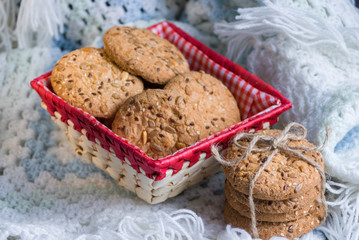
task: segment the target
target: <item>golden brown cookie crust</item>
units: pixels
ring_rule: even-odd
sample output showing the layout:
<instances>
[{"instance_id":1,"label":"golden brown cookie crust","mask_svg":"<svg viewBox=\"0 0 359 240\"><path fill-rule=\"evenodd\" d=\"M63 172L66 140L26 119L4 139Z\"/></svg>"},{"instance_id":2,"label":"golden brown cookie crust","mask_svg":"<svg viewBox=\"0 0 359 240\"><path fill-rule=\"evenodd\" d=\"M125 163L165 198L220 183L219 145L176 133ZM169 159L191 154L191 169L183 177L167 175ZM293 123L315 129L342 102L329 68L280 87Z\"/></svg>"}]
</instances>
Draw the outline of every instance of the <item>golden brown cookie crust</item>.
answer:
<instances>
[{"instance_id":1,"label":"golden brown cookie crust","mask_svg":"<svg viewBox=\"0 0 359 240\"><path fill-rule=\"evenodd\" d=\"M189 72L189 67L188 62L179 50L175 46L165 39L157 35L146 29L142 29L131 27L121 27L115 26L108 30L104 35L103 39L105 52L122 68L135 75L141 76L144 79L152 83L160 84L164 84L180 73Z\"/></svg>"},{"instance_id":2,"label":"golden brown cookie crust","mask_svg":"<svg viewBox=\"0 0 359 240\"><path fill-rule=\"evenodd\" d=\"M169 155L182 148L192 145L198 141L224 129L240 121L239 110L233 97L225 86L216 79L206 74L195 72L191 72L177 77L173 79L166 85L164 90L158 89L149 89L125 102L119 109L112 126L113 131L117 134L128 139L131 143L136 145L142 149L147 155L153 158L159 158ZM209 88L205 90L198 81L203 74L207 80L205 85ZM191 88L191 94L188 94L189 91L187 87ZM228 108L226 112L223 112L225 106Z\"/></svg>"},{"instance_id":3,"label":"golden brown cookie crust","mask_svg":"<svg viewBox=\"0 0 359 240\"><path fill-rule=\"evenodd\" d=\"M324 213L323 209L320 205L320 208L313 212L299 219L294 221L282 222L278 223L268 222L257 222L257 226L259 237L264 240L269 240L273 236L285 237L289 239L296 238L302 235L311 231L319 225L323 217ZM251 224L250 219L242 216L226 202L224 208L224 214L225 220L227 224L230 224L234 227L244 228L247 232L251 233L250 223Z\"/></svg>"},{"instance_id":4,"label":"golden brown cookie crust","mask_svg":"<svg viewBox=\"0 0 359 240\"><path fill-rule=\"evenodd\" d=\"M283 222L292 221L296 220L305 216L309 213L313 212L320 204L317 200L314 200L314 201L291 213L265 213L259 212L257 208L256 209L256 217L257 221L274 222ZM226 195L226 200L230 206L234 209L241 215L248 218L251 216L249 207L244 204L242 204L235 199L233 198L228 198Z\"/></svg>"},{"instance_id":5,"label":"golden brown cookie crust","mask_svg":"<svg viewBox=\"0 0 359 240\"><path fill-rule=\"evenodd\" d=\"M143 84L141 80L125 71L119 69L109 58L105 53L103 49L89 48L79 49L71 52L62 57L57 63L52 71L51 80L52 87L55 93L70 104L76 107L81 108L95 117L105 118L109 119L113 118L118 108L127 98L143 91Z\"/></svg>"},{"instance_id":6,"label":"golden brown cookie crust","mask_svg":"<svg viewBox=\"0 0 359 240\"><path fill-rule=\"evenodd\" d=\"M254 201L257 211L263 213L288 213L295 214L295 212L301 209L305 206L314 201L321 198L320 186L318 185L302 195L296 198L275 201L267 200L254 199ZM237 191L231 186L229 181L226 181L225 186L225 194L227 199L231 199L239 204L244 205L248 208L249 205L248 200L248 196L244 194ZM231 203L232 207L234 205Z\"/></svg>"},{"instance_id":7,"label":"golden brown cookie crust","mask_svg":"<svg viewBox=\"0 0 359 240\"><path fill-rule=\"evenodd\" d=\"M112 125L112 130L117 134L128 139L133 144L138 146L149 156L153 158L158 158L166 156L180 149L193 144L201 138L200 127L197 123L199 115L187 109L186 99L172 91L157 89L149 89L129 99L120 107Z\"/></svg>"},{"instance_id":8,"label":"golden brown cookie crust","mask_svg":"<svg viewBox=\"0 0 359 240\"><path fill-rule=\"evenodd\" d=\"M201 113L201 131L204 136L209 136L222 130L236 123L240 122L240 112L236 101L231 93L225 85L221 81L202 71L198 72L193 71L183 74L181 74L170 80L164 89L174 91L183 96L191 100L188 109L189 111Z\"/></svg>"},{"instance_id":9,"label":"golden brown cookie crust","mask_svg":"<svg viewBox=\"0 0 359 240\"><path fill-rule=\"evenodd\" d=\"M278 152L256 181L253 192L253 197L258 199L269 200L282 200L299 197L313 187L319 184L322 180L320 175L315 168L300 158L285 152ZM228 167L224 166L223 169L227 179L236 190L247 195L249 191L249 185L250 181L270 152L252 152L248 157L232 167ZM230 161L237 159L245 152L233 143L227 149L224 158ZM298 150L305 154L308 158L318 163L324 170L324 163L321 154L317 151L311 151L305 152L302 150ZM304 139L299 141L291 141L288 145L293 147L300 146L313 147L315 146ZM282 132L279 130L260 130L256 134L271 135L278 135ZM242 141L240 142L243 144L249 144Z\"/></svg>"}]
</instances>

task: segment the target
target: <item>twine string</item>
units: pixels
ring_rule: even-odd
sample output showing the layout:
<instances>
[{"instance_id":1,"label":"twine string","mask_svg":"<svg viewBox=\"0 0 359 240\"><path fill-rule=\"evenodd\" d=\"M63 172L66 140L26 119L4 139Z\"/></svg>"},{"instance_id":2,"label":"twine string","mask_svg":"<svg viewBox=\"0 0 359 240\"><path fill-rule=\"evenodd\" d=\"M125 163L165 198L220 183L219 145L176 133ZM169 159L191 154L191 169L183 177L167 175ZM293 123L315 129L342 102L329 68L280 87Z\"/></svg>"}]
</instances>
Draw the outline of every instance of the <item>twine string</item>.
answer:
<instances>
[{"instance_id":1,"label":"twine string","mask_svg":"<svg viewBox=\"0 0 359 240\"><path fill-rule=\"evenodd\" d=\"M308 158L309 157L296 150L313 151L320 151L324 148L328 141L330 129L327 126L325 139L322 145L318 147L292 147L287 144L293 140L301 140L305 139L307 135L307 131L305 127L298 123L294 122L287 125L286 127L279 136L271 136L248 133L240 133L235 136L234 143L238 148L245 150L244 154L234 161L227 161L221 156L217 147L213 145L211 147L212 152L216 160L223 165L228 166L233 166L235 165L244 159L252 152L260 152L271 151L270 155L269 155L252 178L249 185L249 194L248 198L251 220L251 230L254 237L258 239L258 234L254 200L253 197L253 192L256 180L258 179L262 172L268 165L279 151L284 151L294 155L305 161L311 165L317 170L321 177L322 181L321 197L324 213L324 218L320 221L323 222L327 214L327 205L325 199L325 185L326 179L324 171L318 163ZM249 145L242 145L239 141L249 141Z\"/></svg>"}]
</instances>

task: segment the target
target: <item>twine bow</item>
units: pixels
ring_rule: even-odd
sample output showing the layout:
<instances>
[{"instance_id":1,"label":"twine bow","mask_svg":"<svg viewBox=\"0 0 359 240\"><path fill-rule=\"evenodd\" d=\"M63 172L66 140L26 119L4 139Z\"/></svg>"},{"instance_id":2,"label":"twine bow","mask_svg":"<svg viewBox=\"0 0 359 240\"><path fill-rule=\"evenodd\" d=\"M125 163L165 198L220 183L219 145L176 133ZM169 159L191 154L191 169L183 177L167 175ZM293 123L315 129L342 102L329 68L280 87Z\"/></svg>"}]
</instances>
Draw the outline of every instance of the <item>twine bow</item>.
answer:
<instances>
[{"instance_id":1,"label":"twine bow","mask_svg":"<svg viewBox=\"0 0 359 240\"><path fill-rule=\"evenodd\" d=\"M252 152L262 152L271 151L271 153L260 167L250 182L249 189L249 194L248 198L251 218L251 231L255 238L258 238L258 233L256 221L255 205L253 198L253 190L256 181L262 172L272 160L275 154L279 151L284 151L299 157L317 169L322 179L322 187L321 198L324 210L324 217L321 222L323 222L327 214L327 205L325 199L325 183L326 179L324 171L318 163L310 159L299 151L297 150L312 151L321 151L328 141L329 129L327 126L326 131L326 136L322 145L318 147L303 147L305 146L292 147L287 144L292 140L301 140L305 139L307 135L307 131L305 127L298 123L293 122L287 125L286 127L279 136L271 136L248 133L240 133L235 136L234 140L234 144L238 147L246 150L242 156L234 161L227 161L221 156L217 147L213 145L211 147L212 152L217 161L226 166L233 166L235 165L244 159ZM249 145L247 146L238 142L241 140L249 140ZM256 145L260 142L260 147Z\"/></svg>"}]
</instances>

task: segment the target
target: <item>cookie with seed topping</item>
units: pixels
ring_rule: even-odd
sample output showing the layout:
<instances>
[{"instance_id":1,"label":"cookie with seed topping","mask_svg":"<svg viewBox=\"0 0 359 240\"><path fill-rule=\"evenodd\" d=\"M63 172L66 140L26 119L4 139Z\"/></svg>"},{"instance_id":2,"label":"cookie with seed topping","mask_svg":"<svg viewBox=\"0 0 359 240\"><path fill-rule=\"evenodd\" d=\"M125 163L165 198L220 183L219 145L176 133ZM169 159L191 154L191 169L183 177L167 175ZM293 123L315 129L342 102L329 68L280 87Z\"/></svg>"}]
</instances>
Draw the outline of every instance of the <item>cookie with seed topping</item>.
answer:
<instances>
[{"instance_id":1,"label":"cookie with seed topping","mask_svg":"<svg viewBox=\"0 0 359 240\"><path fill-rule=\"evenodd\" d=\"M146 29L141 29L133 27L122 26L124 27L115 26L108 30L103 36L104 48L105 52L122 68L131 73L140 76L147 81L158 84L164 84L177 75L177 74L187 72L189 71L189 65L187 61L180 51L175 46L165 39L157 35Z\"/></svg>"},{"instance_id":2,"label":"cookie with seed topping","mask_svg":"<svg viewBox=\"0 0 359 240\"><path fill-rule=\"evenodd\" d=\"M52 71L51 80L52 87L55 93L69 103L74 106L82 109L96 117L109 119L113 118L118 108L126 99L143 91L143 85L142 80L117 67L105 53L103 49L98 49L89 47L76 50L69 53L62 57L57 63Z\"/></svg>"},{"instance_id":3,"label":"cookie with seed topping","mask_svg":"<svg viewBox=\"0 0 359 240\"><path fill-rule=\"evenodd\" d=\"M301 218L293 221L281 222L272 222L258 221L257 226L259 237L264 240L269 240L272 236L285 237L289 239L297 238L302 235L311 231L319 225L324 215L324 211L322 206L319 204L317 209ZM234 227L244 228L247 232L251 233L251 220L248 218L241 215L225 201L224 213L224 217L227 224L230 224Z\"/></svg>"},{"instance_id":4,"label":"cookie with seed topping","mask_svg":"<svg viewBox=\"0 0 359 240\"><path fill-rule=\"evenodd\" d=\"M257 221L274 222L278 223L283 222L292 221L296 220L305 216L309 213L312 213L319 205L321 206L322 204L315 200L309 204L300 209L299 209L293 213L267 213L257 212L256 210L256 217ZM227 199L227 201L231 206L234 209L241 215L245 217L250 218L251 215L249 207L243 204L237 203L232 202L233 199Z\"/></svg>"},{"instance_id":5,"label":"cookie with seed topping","mask_svg":"<svg viewBox=\"0 0 359 240\"><path fill-rule=\"evenodd\" d=\"M229 90L221 81L202 71L198 72L193 71L183 74L181 74L169 81L166 85L164 89L173 91L189 99L188 111L197 112L201 113L201 121L197 124L200 124L203 132L200 133L204 136L209 136L222 130L236 123L240 122L240 112L237 103L235 99Z\"/></svg>"},{"instance_id":6,"label":"cookie with seed topping","mask_svg":"<svg viewBox=\"0 0 359 240\"><path fill-rule=\"evenodd\" d=\"M174 91L158 89L148 89L142 93L128 99L119 109L112 124L112 130L117 134L127 139L133 144L138 146L149 156L153 158L158 158L166 156L173 153L179 149L186 147L193 144L204 136L199 133L203 132L201 125L197 124L200 120L200 115L190 109L188 104L189 100Z\"/></svg>"},{"instance_id":7,"label":"cookie with seed topping","mask_svg":"<svg viewBox=\"0 0 359 240\"><path fill-rule=\"evenodd\" d=\"M260 212L256 206L256 217L257 221L276 222L284 222L296 220L307 215L309 213L311 213L318 208L319 205L322 206L320 198L318 198L299 208L294 211L285 213L286 212ZM251 214L250 213L250 208L245 204L240 203L237 199L228 196L228 192L226 192L226 200L230 206L234 209L241 215L245 217L250 218ZM275 201L280 202L284 205L283 201Z\"/></svg>"},{"instance_id":8,"label":"cookie with seed topping","mask_svg":"<svg viewBox=\"0 0 359 240\"><path fill-rule=\"evenodd\" d=\"M150 89L128 100L119 110L113 123L112 128L114 132L126 138L132 143L138 146L151 157L156 158L162 157L171 154L180 149L194 144L199 140L207 137L214 133L218 132L240 121L240 114L235 99L229 91L220 81L209 75L202 72L189 72L178 76L170 80L163 90L159 89Z\"/></svg>"},{"instance_id":9,"label":"cookie with seed topping","mask_svg":"<svg viewBox=\"0 0 359 240\"><path fill-rule=\"evenodd\" d=\"M255 206L257 211L263 213L268 213L272 214L281 213L294 213L300 209L301 209L312 202L321 198L320 186L312 187L308 192L304 192L300 197L276 201L266 200L254 199ZM226 181L225 186L225 193L226 199L230 202L232 206L236 206L233 204L238 204L238 207L245 208L249 209L248 196L242 193L235 190L231 185L229 181Z\"/></svg>"},{"instance_id":10,"label":"cookie with seed topping","mask_svg":"<svg viewBox=\"0 0 359 240\"><path fill-rule=\"evenodd\" d=\"M279 151L273 158L258 178L254 186L253 195L254 198L265 200L282 200L299 197L312 188L320 184L322 179L317 169L299 157L284 151ZM270 151L258 152L252 151L247 157L232 167L224 166L223 169L227 179L235 190L248 195L250 182L254 175L262 164L270 154ZM226 150L224 158L229 161L234 161L244 154L245 150L240 148L233 143ZM298 150L312 160L316 162L324 169L324 164L323 159L319 151L310 151ZM311 148L316 147L304 139L302 140L291 140L287 145L291 147L307 147ZM270 136L280 136L281 130L261 130L255 133ZM242 140L240 144L248 146L248 141Z\"/></svg>"}]
</instances>

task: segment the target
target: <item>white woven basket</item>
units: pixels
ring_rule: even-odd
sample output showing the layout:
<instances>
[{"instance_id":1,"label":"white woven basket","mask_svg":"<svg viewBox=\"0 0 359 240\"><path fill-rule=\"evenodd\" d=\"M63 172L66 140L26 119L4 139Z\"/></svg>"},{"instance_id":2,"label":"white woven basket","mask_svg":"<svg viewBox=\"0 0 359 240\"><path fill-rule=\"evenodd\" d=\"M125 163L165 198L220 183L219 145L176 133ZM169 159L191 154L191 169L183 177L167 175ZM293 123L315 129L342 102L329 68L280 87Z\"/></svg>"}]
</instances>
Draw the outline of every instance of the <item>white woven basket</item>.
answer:
<instances>
[{"instance_id":1,"label":"white woven basket","mask_svg":"<svg viewBox=\"0 0 359 240\"><path fill-rule=\"evenodd\" d=\"M116 157L113 151L108 151L101 147L97 138L95 143L87 139L85 129L79 132L73 128L73 124L70 119L67 124L61 121L61 114L55 111L55 116L52 116L52 120L57 124L66 135L77 154L82 157L90 161L110 175L113 179L117 180L119 185L135 193L140 198L149 203L154 204L162 202L169 198L179 194L188 187L198 182L211 176L220 170L220 164L212 157L207 158L205 153L200 154L199 161L189 168L190 162L184 162L182 169L173 175L173 170L166 170L166 177L161 180L157 181L146 176L143 170L138 172L132 168L130 162L125 158L122 160ZM46 104L42 101L41 106L47 110ZM265 126L270 127L268 122Z\"/></svg>"}]
</instances>

